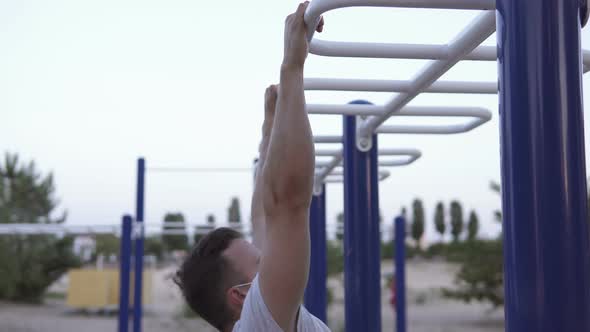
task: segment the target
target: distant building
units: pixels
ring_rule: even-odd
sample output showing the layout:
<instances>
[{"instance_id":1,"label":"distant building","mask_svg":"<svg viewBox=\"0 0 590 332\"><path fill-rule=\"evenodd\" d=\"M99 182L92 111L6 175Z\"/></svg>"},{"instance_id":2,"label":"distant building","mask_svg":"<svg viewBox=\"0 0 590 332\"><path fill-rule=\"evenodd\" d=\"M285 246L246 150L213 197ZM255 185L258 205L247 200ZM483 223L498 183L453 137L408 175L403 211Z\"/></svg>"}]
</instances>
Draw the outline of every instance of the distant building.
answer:
<instances>
[{"instance_id":1,"label":"distant building","mask_svg":"<svg viewBox=\"0 0 590 332\"><path fill-rule=\"evenodd\" d=\"M73 253L80 258L83 262L90 261L92 257L96 250L96 241L93 237L86 235L80 235L75 237L73 244Z\"/></svg>"}]
</instances>

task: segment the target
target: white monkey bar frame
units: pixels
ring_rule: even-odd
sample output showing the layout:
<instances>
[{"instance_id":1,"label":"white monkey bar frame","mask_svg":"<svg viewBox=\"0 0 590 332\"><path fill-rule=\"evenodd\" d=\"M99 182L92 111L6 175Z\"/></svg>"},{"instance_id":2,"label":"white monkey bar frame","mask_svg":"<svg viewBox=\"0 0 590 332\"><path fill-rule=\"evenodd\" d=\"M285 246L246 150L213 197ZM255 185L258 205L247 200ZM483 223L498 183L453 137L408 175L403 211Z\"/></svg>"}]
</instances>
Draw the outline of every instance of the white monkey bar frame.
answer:
<instances>
[{"instance_id":1,"label":"white monkey bar frame","mask_svg":"<svg viewBox=\"0 0 590 332\"><path fill-rule=\"evenodd\" d=\"M304 86L305 90L342 91L384 92L398 93L384 105L350 105L307 104L308 114L358 115L357 146L361 151L367 151L372 147L371 137L373 133L402 134L451 134L467 132L478 127L491 119L492 111L479 107L419 107L407 106L414 98L423 93L497 94L497 82L437 81L450 69L461 60L482 61L497 61L496 47L479 45L495 32L495 0L314 0L309 5L305 14L305 20L308 26L316 26L324 13L334 9L350 7L385 7L477 10L483 11L461 32L447 45L432 45L389 43L371 43L330 41L314 38L314 29L309 29L310 53L321 56L368 58L411 59L431 60L411 81L387 80L312 78L305 79ZM393 116L432 117L467 117L472 119L465 123L446 125L384 125L385 121ZM332 161L316 163L316 184L339 181L332 176L334 169L342 163L342 149L331 152ZM314 143L342 143L342 136L315 136ZM582 56L584 73L590 71L590 51L584 50ZM392 163L379 163L379 167L402 166L396 162ZM410 164L420 156L419 150L418 155L409 159L404 165Z\"/></svg>"}]
</instances>

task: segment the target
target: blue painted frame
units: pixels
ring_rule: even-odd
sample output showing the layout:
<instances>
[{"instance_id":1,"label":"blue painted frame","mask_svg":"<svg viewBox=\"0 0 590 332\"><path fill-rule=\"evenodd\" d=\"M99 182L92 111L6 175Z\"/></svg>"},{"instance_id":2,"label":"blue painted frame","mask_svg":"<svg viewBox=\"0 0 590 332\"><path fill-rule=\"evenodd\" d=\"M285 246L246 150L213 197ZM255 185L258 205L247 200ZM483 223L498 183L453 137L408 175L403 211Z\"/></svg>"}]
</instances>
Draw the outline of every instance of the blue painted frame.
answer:
<instances>
[{"instance_id":1,"label":"blue painted frame","mask_svg":"<svg viewBox=\"0 0 590 332\"><path fill-rule=\"evenodd\" d=\"M132 231L132 219L130 215L125 215L122 219L121 246L120 247L120 270L119 277L120 281L119 286L120 287L119 294L118 331L121 332L128 332L129 322L129 306L130 284L131 251Z\"/></svg>"},{"instance_id":2,"label":"blue painted frame","mask_svg":"<svg viewBox=\"0 0 590 332\"><path fill-rule=\"evenodd\" d=\"M582 71L580 54L580 6L582 2L578 0L545 0L529 1L497 0L497 31L498 41L501 143L504 235L505 299L506 332L590 331L590 246L588 225L582 95Z\"/></svg>"},{"instance_id":3,"label":"blue painted frame","mask_svg":"<svg viewBox=\"0 0 590 332\"><path fill-rule=\"evenodd\" d=\"M367 152L363 152L357 149L356 142L356 116L343 116L343 123L344 153L343 157L344 169L344 225L345 287L345 315L347 331L381 331L380 250L379 213L377 155L377 136L373 135L372 148ZM365 101L354 101L353 104L370 104Z\"/></svg>"},{"instance_id":4,"label":"blue painted frame","mask_svg":"<svg viewBox=\"0 0 590 332\"><path fill-rule=\"evenodd\" d=\"M327 252L326 248L327 244L326 231L326 188L323 184L320 195L313 195L310 210L310 227L309 227L311 243L310 269L307 287L305 291L305 306L309 312L327 324Z\"/></svg>"},{"instance_id":5,"label":"blue painted frame","mask_svg":"<svg viewBox=\"0 0 590 332\"><path fill-rule=\"evenodd\" d=\"M395 273L396 315L396 332L406 332L406 300L405 265L406 256L405 249L406 223L404 216L395 217L394 226L395 233L394 238L395 257L394 258Z\"/></svg>"},{"instance_id":6,"label":"blue painted frame","mask_svg":"<svg viewBox=\"0 0 590 332\"><path fill-rule=\"evenodd\" d=\"M144 218L145 169L145 159L140 157L137 161L137 181L136 204L136 221L138 224L140 232L136 233L134 254L135 258L134 289L133 313L133 332L141 332L142 328L142 317L143 313L142 306L143 272L144 246L144 230L143 226Z\"/></svg>"}]
</instances>

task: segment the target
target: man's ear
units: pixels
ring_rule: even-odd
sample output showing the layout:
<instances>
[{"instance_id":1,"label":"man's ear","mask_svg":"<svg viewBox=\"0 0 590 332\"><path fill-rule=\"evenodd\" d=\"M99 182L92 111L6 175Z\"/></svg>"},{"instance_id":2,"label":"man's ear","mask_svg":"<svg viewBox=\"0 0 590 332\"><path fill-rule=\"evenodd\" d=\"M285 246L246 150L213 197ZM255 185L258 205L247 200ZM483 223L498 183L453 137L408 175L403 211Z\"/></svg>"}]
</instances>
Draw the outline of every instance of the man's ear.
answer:
<instances>
[{"instance_id":1,"label":"man's ear","mask_svg":"<svg viewBox=\"0 0 590 332\"><path fill-rule=\"evenodd\" d=\"M226 297L231 307L241 308L243 305L245 299L245 295L237 289L235 288L229 288L226 293Z\"/></svg>"}]
</instances>

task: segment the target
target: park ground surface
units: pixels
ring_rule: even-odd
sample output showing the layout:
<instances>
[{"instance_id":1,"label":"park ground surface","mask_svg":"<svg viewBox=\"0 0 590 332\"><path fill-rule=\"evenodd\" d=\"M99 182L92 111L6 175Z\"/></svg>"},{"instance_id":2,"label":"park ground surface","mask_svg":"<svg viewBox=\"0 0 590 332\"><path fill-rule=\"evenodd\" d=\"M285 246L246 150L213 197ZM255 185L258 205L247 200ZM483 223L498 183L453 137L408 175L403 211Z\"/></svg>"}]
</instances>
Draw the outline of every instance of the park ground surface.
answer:
<instances>
[{"instance_id":1,"label":"park ground surface","mask_svg":"<svg viewBox=\"0 0 590 332\"><path fill-rule=\"evenodd\" d=\"M411 260L407 264L408 332L498 332L504 330L503 308L492 310L489 304L473 302L469 304L442 298L440 294L440 287L452 287L456 266L442 261L433 261ZM52 294L58 294L46 299L44 305L25 305L0 302L0 332L53 332L72 331L99 332L116 331L117 323L117 314L90 312L83 313L70 310L65 304L65 300L58 295L67 289L67 278L63 278L51 288ZM146 309L143 332L204 332L215 331L199 318L186 318L183 312L183 304L182 299L170 277L175 268L171 266L155 270L153 286L153 303ZM329 279L329 285L335 297L328 311L329 326L335 332L344 331L343 283L341 277ZM395 320L392 308L389 304L389 291L384 282L382 286L382 331L394 331ZM384 277L393 269L390 262L384 262L381 269Z\"/></svg>"}]
</instances>

